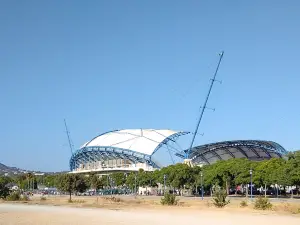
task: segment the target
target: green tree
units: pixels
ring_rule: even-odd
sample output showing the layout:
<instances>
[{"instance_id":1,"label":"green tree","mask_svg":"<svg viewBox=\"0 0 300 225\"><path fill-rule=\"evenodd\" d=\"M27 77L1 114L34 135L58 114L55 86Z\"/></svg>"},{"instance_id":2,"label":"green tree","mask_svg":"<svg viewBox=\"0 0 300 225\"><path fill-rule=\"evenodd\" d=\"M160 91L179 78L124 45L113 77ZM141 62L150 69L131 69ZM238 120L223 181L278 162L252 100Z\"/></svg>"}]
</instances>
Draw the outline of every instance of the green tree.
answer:
<instances>
[{"instance_id":1,"label":"green tree","mask_svg":"<svg viewBox=\"0 0 300 225\"><path fill-rule=\"evenodd\" d=\"M91 174L89 177L89 184L91 188L97 190L101 188L103 188L104 184L103 185L102 179L100 179L99 175L95 174Z\"/></svg>"},{"instance_id":2,"label":"green tree","mask_svg":"<svg viewBox=\"0 0 300 225\"><path fill-rule=\"evenodd\" d=\"M110 175L111 179L113 179L115 185L119 187L124 185L126 182L126 177L124 173L118 172L119 173L114 173Z\"/></svg>"},{"instance_id":3,"label":"green tree","mask_svg":"<svg viewBox=\"0 0 300 225\"><path fill-rule=\"evenodd\" d=\"M195 181L194 180L193 171L192 167L189 166L185 164L179 163L178 164L172 165L161 169L161 170L157 178L157 182L161 184L164 184L164 174L166 177L166 186L168 186L174 189L178 189L181 194L182 194L182 189L185 188L192 189L194 186Z\"/></svg>"},{"instance_id":4,"label":"green tree","mask_svg":"<svg viewBox=\"0 0 300 225\"><path fill-rule=\"evenodd\" d=\"M59 176L59 182L58 189L64 192L68 192L70 197L69 199L71 202L71 197L72 193L78 192L81 193L85 191L88 187L85 177L81 175L75 174L63 174Z\"/></svg>"},{"instance_id":5,"label":"green tree","mask_svg":"<svg viewBox=\"0 0 300 225\"><path fill-rule=\"evenodd\" d=\"M288 174L288 182L290 186L295 185L299 188L300 184L300 151L296 151L292 153L291 152L288 156L288 159L285 166L285 173ZM299 195L299 190L298 193Z\"/></svg>"},{"instance_id":6,"label":"green tree","mask_svg":"<svg viewBox=\"0 0 300 225\"><path fill-rule=\"evenodd\" d=\"M138 189L138 185L137 174L136 172L132 172L127 175L126 183L125 181L126 186L130 188L131 190L135 189L135 185ZM136 189L135 191L137 191Z\"/></svg>"},{"instance_id":7,"label":"green tree","mask_svg":"<svg viewBox=\"0 0 300 225\"><path fill-rule=\"evenodd\" d=\"M5 199L9 194L9 190L6 185L12 181L11 179L7 177L2 177L1 175L0 180L0 200L1 198Z\"/></svg>"},{"instance_id":8,"label":"green tree","mask_svg":"<svg viewBox=\"0 0 300 225\"><path fill-rule=\"evenodd\" d=\"M265 198L266 196L266 191L268 186L272 184L278 184L279 179L278 174L279 176L278 171L280 171L284 162L284 160L280 158L271 158L273 159L263 161L258 164L256 168L253 172L253 175L254 183L258 185L259 186L264 186L265 192Z\"/></svg>"}]
</instances>

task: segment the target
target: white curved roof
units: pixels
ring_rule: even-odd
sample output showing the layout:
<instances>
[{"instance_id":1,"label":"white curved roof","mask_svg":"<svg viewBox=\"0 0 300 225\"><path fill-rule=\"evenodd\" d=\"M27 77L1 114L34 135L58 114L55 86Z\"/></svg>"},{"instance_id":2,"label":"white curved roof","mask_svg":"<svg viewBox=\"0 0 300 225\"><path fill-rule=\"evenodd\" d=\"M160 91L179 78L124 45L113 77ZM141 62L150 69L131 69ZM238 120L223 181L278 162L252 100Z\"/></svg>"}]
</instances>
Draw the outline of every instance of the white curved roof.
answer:
<instances>
[{"instance_id":1,"label":"white curved roof","mask_svg":"<svg viewBox=\"0 0 300 225\"><path fill-rule=\"evenodd\" d=\"M125 130L121 130L105 133L93 139L89 142L85 143L81 148L86 147L104 146L111 147L116 147L130 150L146 154L151 155L159 144L165 139L170 136L174 134L179 133L179 131L167 130L145 129L127 129Z\"/></svg>"}]
</instances>

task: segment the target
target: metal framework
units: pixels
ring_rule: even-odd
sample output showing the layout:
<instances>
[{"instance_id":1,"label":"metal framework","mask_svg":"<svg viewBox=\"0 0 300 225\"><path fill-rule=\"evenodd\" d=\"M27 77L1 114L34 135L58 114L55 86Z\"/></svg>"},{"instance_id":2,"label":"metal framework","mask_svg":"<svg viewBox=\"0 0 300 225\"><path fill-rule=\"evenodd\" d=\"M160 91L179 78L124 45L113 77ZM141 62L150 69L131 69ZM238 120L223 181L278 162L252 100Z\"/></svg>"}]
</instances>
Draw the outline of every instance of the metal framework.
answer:
<instances>
[{"instance_id":1,"label":"metal framework","mask_svg":"<svg viewBox=\"0 0 300 225\"><path fill-rule=\"evenodd\" d=\"M227 160L233 158L247 158L251 160L256 160L256 161L273 158L280 158L288 152L281 146L277 143L271 141L249 140L238 140L236 141L229 141L213 143L199 146L192 148L190 154L190 158L194 164L211 164L219 160ZM179 157L184 158L184 153L190 149L176 155Z\"/></svg>"},{"instance_id":2,"label":"metal framework","mask_svg":"<svg viewBox=\"0 0 300 225\"><path fill-rule=\"evenodd\" d=\"M185 158L188 159L189 157L190 152L191 154L192 148L195 140L196 134L197 136L198 129L202 119L206 108L207 108L206 106L215 81L217 81L216 78L217 72L218 74L219 67L223 57L224 53L224 51L223 51L218 55L220 56L219 59L218 64L213 77L211 80L211 82L206 98L198 121L196 127L190 146L190 147L185 153Z\"/></svg>"},{"instance_id":3,"label":"metal framework","mask_svg":"<svg viewBox=\"0 0 300 225\"><path fill-rule=\"evenodd\" d=\"M170 142L175 142L176 144L176 139L181 136L190 133L188 132L176 132L172 135L166 136L160 133L157 134L162 135L163 140L159 143L154 140L149 140L155 142L158 144L154 150L153 148L152 154L146 154L141 151L137 151L129 149L113 146L89 146L89 144L98 137L112 132L107 132L94 138L90 141L85 144L71 156L71 158L69 162L70 170L73 171L79 168L80 164L85 164L97 162L103 162L107 160L114 160L121 159L130 161L132 163L146 163L154 168L160 168L159 163L152 159L153 154L166 145L168 152L172 147L174 152L179 152L181 151L176 149L172 146L167 145ZM144 137L141 129L141 137L145 138ZM120 130L112 131L113 132L117 132ZM127 139L130 141L132 139ZM116 143L120 144L121 142Z\"/></svg>"}]
</instances>

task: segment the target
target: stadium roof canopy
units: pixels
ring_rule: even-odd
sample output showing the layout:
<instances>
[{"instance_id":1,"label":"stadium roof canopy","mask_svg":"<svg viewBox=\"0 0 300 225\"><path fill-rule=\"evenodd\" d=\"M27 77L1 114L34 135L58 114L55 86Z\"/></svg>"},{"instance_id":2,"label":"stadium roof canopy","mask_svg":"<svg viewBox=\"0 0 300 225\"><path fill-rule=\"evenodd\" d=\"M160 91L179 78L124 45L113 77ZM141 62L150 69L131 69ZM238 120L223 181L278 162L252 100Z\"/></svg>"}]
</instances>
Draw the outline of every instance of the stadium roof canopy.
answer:
<instances>
[{"instance_id":1,"label":"stadium roof canopy","mask_svg":"<svg viewBox=\"0 0 300 225\"><path fill-rule=\"evenodd\" d=\"M106 146L119 148L126 149L137 152L149 155L153 154L156 150L159 145L165 140L167 140L174 135L181 133L181 132L170 130L141 129L129 129L125 130L118 130L105 133L98 136L94 138L90 141L83 145L81 148L85 147Z\"/></svg>"},{"instance_id":2,"label":"stadium roof canopy","mask_svg":"<svg viewBox=\"0 0 300 225\"><path fill-rule=\"evenodd\" d=\"M73 154L70 160L70 169L72 170L79 165L75 165L79 163L94 162L104 160L116 159L117 158L127 159L133 162L146 162L155 167L158 167L156 162L153 161L151 157L155 152L170 141L174 142L177 137L187 134L189 132L183 132L164 129L156 130L158 129L126 129L124 130L118 130L107 132L98 136L97 136L90 141L86 143L78 150Z\"/></svg>"},{"instance_id":3,"label":"stadium roof canopy","mask_svg":"<svg viewBox=\"0 0 300 225\"><path fill-rule=\"evenodd\" d=\"M227 141L208 144L203 145L192 148L189 157L194 164L211 164L219 160L227 160L233 158L246 158L257 161L266 159L275 158L279 158L286 154L287 152L282 146L274 142L270 141L248 140L239 140L235 141ZM177 154L177 156L184 157L180 154Z\"/></svg>"}]
</instances>

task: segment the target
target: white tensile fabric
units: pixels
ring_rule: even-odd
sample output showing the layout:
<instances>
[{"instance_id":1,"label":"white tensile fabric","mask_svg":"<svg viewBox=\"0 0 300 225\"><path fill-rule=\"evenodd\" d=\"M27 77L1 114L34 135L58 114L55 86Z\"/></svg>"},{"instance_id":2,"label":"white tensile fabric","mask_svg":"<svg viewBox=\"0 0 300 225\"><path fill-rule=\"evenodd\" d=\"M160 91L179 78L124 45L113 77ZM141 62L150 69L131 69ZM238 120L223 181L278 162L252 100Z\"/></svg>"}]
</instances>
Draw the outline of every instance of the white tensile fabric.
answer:
<instances>
[{"instance_id":1,"label":"white tensile fabric","mask_svg":"<svg viewBox=\"0 0 300 225\"><path fill-rule=\"evenodd\" d=\"M168 130L144 129L127 129L125 130L121 130L109 132L97 137L83 145L82 147L102 146L111 147L116 147L130 150L138 152L149 155L151 155L159 144L165 139L170 136L174 134L179 133L178 131Z\"/></svg>"}]
</instances>

